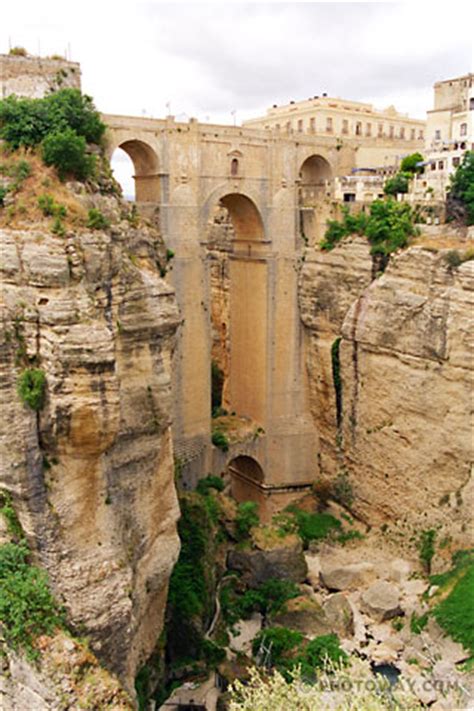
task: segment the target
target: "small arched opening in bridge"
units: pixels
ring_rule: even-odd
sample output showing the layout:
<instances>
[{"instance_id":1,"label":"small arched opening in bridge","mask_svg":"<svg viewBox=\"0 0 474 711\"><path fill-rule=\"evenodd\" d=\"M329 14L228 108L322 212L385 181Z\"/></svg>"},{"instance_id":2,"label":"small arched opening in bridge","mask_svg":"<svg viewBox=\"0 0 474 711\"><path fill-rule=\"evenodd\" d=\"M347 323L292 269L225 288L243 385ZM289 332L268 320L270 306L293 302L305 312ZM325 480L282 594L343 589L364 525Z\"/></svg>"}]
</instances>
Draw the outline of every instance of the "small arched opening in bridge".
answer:
<instances>
[{"instance_id":1,"label":"small arched opening in bridge","mask_svg":"<svg viewBox=\"0 0 474 711\"><path fill-rule=\"evenodd\" d=\"M320 155L311 155L302 164L299 175L300 179L299 199L300 217L300 233L306 244L317 244L324 236L327 220L330 216L329 208L322 199L327 194L328 184L332 179L332 171L329 162Z\"/></svg>"},{"instance_id":2,"label":"small arched opening in bridge","mask_svg":"<svg viewBox=\"0 0 474 711\"><path fill-rule=\"evenodd\" d=\"M262 492L260 486L264 481L264 473L260 465L254 458L244 455L240 455L229 462L227 469L231 482L231 492L233 497L239 502L246 501L254 501L261 504Z\"/></svg>"},{"instance_id":3,"label":"small arched opening in bridge","mask_svg":"<svg viewBox=\"0 0 474 711\"><path fill-rule=\"evenodd\" d=\"M330 164L326 159L319 155L312 155L305 160L302 165L300 171L301 186L303 190L319 189L325 186L327 181L332 180L332 172Z\"/></svg>"},{"instance_id":4,"label":"small arched opening in bridge","mask_svg":"<svg viewBox=\"0 0 474 711\"><path fill-rule=\"evenodd\" d=\"M141 203L147 203L160 204L160 185L158 171L158 158L153 148L143 141L133 139L120 144L112 155L111 164L116 178L121 185L126 198Z\"/></svg>"},{"instance_id":5,"label":"small arched opening in bridge","mask_svg":"<svg viewBox=\"0 0 474 711\"><path fill-rule=\"evenodd\" d=\"M211 351L212 367L214 391L212 406L214 413L224 410L255 421L257 427L265 424L266 414L267 361L267 330L268 264L262 256L265 248L265 237L263 221L256 205L248 196L238 193L229 193L221 198L210 222L207 241L210 270L210 289L211 299L210 320L212 343Z\"/></svg>"}]
</instances>

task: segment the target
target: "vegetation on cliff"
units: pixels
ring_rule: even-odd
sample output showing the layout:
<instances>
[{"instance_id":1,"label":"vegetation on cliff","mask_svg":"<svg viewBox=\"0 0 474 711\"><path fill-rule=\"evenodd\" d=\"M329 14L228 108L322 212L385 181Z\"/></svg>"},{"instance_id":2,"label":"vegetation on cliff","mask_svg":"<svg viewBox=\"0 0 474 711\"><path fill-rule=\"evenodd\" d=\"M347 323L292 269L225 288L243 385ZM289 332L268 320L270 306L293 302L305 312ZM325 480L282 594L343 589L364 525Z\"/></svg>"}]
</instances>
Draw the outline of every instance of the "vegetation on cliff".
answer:
<instances>
[{"instance_id":1,"label":"vegetation on cliff","mask_svg":"<svg viewBox=\"0 0 474 711\"><path fill-rule=\"evenodd\" d=\"M399 203L391 199L385 200L376 200L370 204L369 213L361 212L355 215L351 215L347 207L343 209L343 216L341 220L329 220L324 240L320 243L323 250L332 250L338 242L345 237L354 234L365 235L372 246L371 251L373 255L388 256L399 249L407 246L410 238L417 234L412 207L405 203Z\"/></svg>"}]
</instances>

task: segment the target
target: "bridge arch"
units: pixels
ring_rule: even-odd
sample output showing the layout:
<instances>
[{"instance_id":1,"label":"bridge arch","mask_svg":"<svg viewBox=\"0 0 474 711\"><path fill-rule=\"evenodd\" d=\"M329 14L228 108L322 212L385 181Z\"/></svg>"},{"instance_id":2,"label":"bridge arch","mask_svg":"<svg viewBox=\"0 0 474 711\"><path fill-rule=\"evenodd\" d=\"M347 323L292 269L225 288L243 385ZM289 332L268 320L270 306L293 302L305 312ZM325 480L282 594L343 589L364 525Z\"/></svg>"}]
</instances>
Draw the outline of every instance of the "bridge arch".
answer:
<instances>
[{"instance_id":1,"label":"bridge arch","mask_svg":"<svg viewBox=\"0 0 474 711\"><path fill-rule=\"evenodd\" d=\"M136 202L141 203L153 203L158 204L160 200L159 162L157 153L148 143L136 138L132 138L119 143L114 147L114 151L120 149L126 153L132 161L134 169L135 197Z\"/></svg>"},{"instance_id":2,"label":"bridge arch","mask_svg":"<svg viewBox=\"0 0 474 711\"><path fill-rule=\"evenodd\" d=\"M230 460L227 466L227 471L230 477L232 494L236 500L241 502L250 500L261 504L261 486L264 482L264 471L256 459L247 455L239 455Z\"/></svg>"},{"instance_id":3,"label":"bridge arch","mask_svg":"<svg viewBox=\"0 0 474 711\"><path fill-rule=\"evenodd\" d=\"M252 195L249 191L236 192L230 188L229 184L218 186L209 196L203 206L202 215L206 230L216 206L224 207L228 212L234 229L236 241L251 242L255 243L267 240L263 211L256 196Z\"/></svg>"},{"instance_id":4,"label":"bridge arch","mask_svg":"<svg viewBox=\"0 0 474 711\"><path fill-rule=\"evenodd\" d=\"M312 154L305 159L301 165L299 173L302 188L307 189L316 188L324 185L326 180L332 180L332 169L328 160L320 154Z\"/></svg>"}]
</instances>

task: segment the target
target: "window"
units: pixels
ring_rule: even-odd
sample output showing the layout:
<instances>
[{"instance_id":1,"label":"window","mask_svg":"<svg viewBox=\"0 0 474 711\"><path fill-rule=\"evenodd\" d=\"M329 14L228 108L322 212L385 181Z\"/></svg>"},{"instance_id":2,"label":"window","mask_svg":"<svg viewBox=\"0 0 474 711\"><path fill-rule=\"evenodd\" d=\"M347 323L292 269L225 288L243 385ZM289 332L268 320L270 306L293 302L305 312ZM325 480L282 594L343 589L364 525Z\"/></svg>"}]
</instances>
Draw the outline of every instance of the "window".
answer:
<instances>
[{"instance_id":1,"label":"window","mask_svg":"<svg viewBox=\"0 0 474 711\"><path fill-rule=\"evenodd\" d=\"M371 123L367 123L366 126L366 136L371 136L372 127Z\"/></svg>"},{"instance_id":2,"label":"window","mask_svg":"<svg viewBox=\"0 0 474 711\"><path fill-rule=\"evenodd\" d=\"M412 141L415 140L416 134L416 133L415 129L411 129L410 136L410 137Z\"/></svg>"},{"instance_id":3,"label":"window","mask_svg":"<svg viewBox=\"0 0 474 711\"><path fill-rule=\"evenodd\" d=\"M452 160L452 166L454 167L458 167L460 163L460 158L458 157L454 157Z\"/></svg>"},{"instance_id":4,"label":"window","mask_svg":"<svg viewBox=\"0 0 474 711\"><path fill-rule=\"evenodd\" d=\"M469 100L469 108L470 110L474 110L474 97L471 97Z\"/></svg>"},{"instance_id":5,"label":"window","mask_svg":"<svg viewBox=\"0 0 474 711\"><path fill-rule=\"evenodd\" d=\"M346 202L355 202L356 195L354 194L356 193L344 193L343 197L343 201Z\"/></svg>"},{"instance_id":6,"label":"window","mask_svg":"<svg viewBox=\"0 0 474 711\"><path fill-rule=\"evenodd\" d=\"M390 126L389 129L389 136L390 138L394 138L394 126Z\"/></svg>"},{"instance_id":7,"label":"window","mask_svg":"<svg viewBox=\"0 0 474 711\"><path fill-rule=\"evenodd\" d=\"M326 132L332 132L333 128L333 121L331 117L328 117L326 120Z\"/></svg>"},{"instance_id":8,"label":"window","mask_svg":"<svg viewBox=\"0 0 474 711\"><path fill-rule=\"evenodd\" d=\"M347 119L343 119L342 126L342 133L344 134L348 134L349 130L349 123Z\"/></svg>"},{"instance_id":9,"label":"window","mask_svg":"<svg viewBox=\"0 0 474 711\"><path fill-rule=\"evenodd\" d=\"M467 123L462 123L460 127L460 135L462 136L466 136L467 134Z\"/></svg>"},{"instance_id":10,"label":"window","mask_svg":"<svg viewBox=\"0 0 474 711\"><path fill-rule=\"evenodd\" d=\"M362 124L361 122L357 122L355 128L355 134L359 136L362 135Z\"/></svg>"},{"instance_id":11,"label":"window","mask_svg":"<svg viewBox=\"0 0 474 711\"><path fill-rule=\"evenodd\" d=\"M315 132L316 128L316 120L314 117L310 119L310 128L311 132Z\"/></svg>"},{"instance_id":12,"label":"window","mask_svg":"<svg viewBox=\"0 0 474 711\"><path fill-rule=\"evenodd\" d=\"M238 174L239 167L239 163L237 158L233 158L231 162L231 175L233 176L237 176Z\"/></svg>"},{"instance_id":13,"label":"window","mask_svg":"<svg viewBox=\"0 0 474 711\"><path fill-rule=\"evenodd\" d=\"M420 130L419 133L418 137L419 139L423 139L424 135L423 130Z\"/></svg>"},{"instance_id":14,"label":"window","mask_svg":"<svg viewBox=\"0 0 474 711\"><path fill-rule=\"evenodd\" d=\"M444 168L444 161L438 161L438 168L439 170L443 170Z\"/></svg>"},{"instance_id":15,"label":"window","mask_svg":"<svg viewBox=\"0 0 474 711\"><path fill-rule=\"evenodd\" d=\"M399 134L401 139L404 139L405 137L405 129L402 125L402 127L400 127L400 132Z\"/></svg>"},{"instance_id":16,"label":"window","mask_svg":"<svg viewBox=\"0 0 474 711\"><path fill-rule=\"evenodd\" d=\"M434 162L432 162L430 166L430 167L432 171L436 170L436 163Z\"/></svg>"},{"instance_id":17,"label":"window","mask_svg":"<svg viewBox=\"0 0 474 711\"><path fill-rule=\"evenodd\" d=\"M435 134L434 136L435 140L440 140L441 138L441 130L437 129L435 130Z\"/></svg>"},{"instance_id":18,"label":"window","mask_svg":"<svg viewBox=\"0 0 474 711\"><path fill-rule=\"evenodd\" d=\"M302 132L303 130L303 121L301 118L297 123L297 128L298 132Z\"/></svg>"},{"instance_id":19,"label":"window","mask_svg":"<svg viewBox=\"0 0 474 711\"><path fill-rule=\"evenodd\" d=\"M291 121L287 121L286 124L286 129L289 133L291 129Z\"/></svg>"},{"instance_id":20,"label":"window","mask_svg":"<svg viewBox=\"0 0 474 711\"><path fill-rule=\"evenodd\" d=\"M383 128L383 124L378 124L378 136L381 137L382 137L384 133Z\"/></svg>"}]
</instances>

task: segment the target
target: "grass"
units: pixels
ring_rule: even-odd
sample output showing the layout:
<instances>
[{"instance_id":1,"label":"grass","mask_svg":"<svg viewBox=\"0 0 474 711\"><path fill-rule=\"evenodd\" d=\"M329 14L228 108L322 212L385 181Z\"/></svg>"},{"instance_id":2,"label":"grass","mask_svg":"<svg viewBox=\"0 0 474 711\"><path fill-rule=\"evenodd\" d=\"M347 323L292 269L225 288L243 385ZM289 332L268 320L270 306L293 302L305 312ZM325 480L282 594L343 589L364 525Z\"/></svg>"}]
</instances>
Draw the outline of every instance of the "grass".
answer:
<instances>
[{"instance_id":1,"label":"grass","mask_svg":"<svg viewBox=\"0 0 474 711\"><path fill-rule=\"evenodd\" d=\"M465 649L470 651L471 655L474 656L474 617L473 613L474 603L474 564L471 563L459 578L446 598L439 603L433 610L434 617L443 629L456 641L463 645Z\"/></svg>"}]
</instances>

